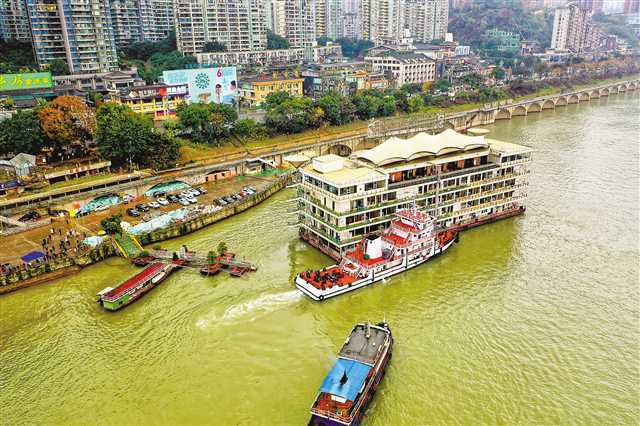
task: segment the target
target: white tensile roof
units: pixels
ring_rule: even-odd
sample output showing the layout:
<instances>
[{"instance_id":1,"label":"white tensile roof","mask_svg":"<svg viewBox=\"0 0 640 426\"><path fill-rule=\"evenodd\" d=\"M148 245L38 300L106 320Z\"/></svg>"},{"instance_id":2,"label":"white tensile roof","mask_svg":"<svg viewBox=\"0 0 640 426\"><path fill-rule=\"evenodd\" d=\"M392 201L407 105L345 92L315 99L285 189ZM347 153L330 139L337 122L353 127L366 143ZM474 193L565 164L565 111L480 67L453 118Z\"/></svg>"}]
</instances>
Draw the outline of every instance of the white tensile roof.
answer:
<instances>
[{"instance_id":1,"label":"white tensile roof","mask_svg":"<svg viewBox=\"0 0 640 426\"><path fill-rule=\"evenodd\" d=\"M390 138L381 144L371 149L356 152L352 155L357 158L366 160L378 166L389 164L402 161L406 162L423 157L443 155L454 152L462 151L466 151L477 148L488 148L489 146L485 140L484 136L469 136L455 132L454 130L448 129L437 135L430 135L426 133L420 133L413 137L408 139L402 139L395 137Z\"/></svg>"}]
</instances>

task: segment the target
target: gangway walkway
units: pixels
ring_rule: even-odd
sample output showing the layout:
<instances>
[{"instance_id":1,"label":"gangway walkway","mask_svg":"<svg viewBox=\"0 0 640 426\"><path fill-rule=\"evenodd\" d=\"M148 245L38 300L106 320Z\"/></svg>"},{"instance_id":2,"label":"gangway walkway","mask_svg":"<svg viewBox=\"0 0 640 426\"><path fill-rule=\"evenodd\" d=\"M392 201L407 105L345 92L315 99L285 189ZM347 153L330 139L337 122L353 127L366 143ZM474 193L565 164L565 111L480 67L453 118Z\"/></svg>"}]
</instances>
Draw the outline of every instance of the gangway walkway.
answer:
<instances>
[{"instance_id":1,"label":"gangway walkway","mask_svg":"<svg viewBox=\"0 0 640 426\"><path fill-rule=\"evenodd\" d=\"M143 249L139 242L132 236L128 234L122 235L116 235L113 240L116 247L121 255L126 258L135 258Z\"/></svg>"}]
</instances>

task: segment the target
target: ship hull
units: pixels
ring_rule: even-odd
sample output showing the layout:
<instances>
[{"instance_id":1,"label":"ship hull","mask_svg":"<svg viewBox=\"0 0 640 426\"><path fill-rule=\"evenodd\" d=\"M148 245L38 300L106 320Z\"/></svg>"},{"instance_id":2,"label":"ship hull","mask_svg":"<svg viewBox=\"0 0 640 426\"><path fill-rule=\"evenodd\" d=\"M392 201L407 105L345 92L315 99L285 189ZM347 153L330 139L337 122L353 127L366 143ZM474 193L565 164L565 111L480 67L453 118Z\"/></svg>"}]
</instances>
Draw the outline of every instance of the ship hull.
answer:
<instances>
[{"instance_id":1,"label":"ship hull","mask_svg":"<svg viewBox=\"0 0 640 426\"><path fill-rule=\"evenodd\" d=\"M352 414L350 422L343 418L338 418L331 416L323 415L313 411L310 419L308 423L309 426L323 425L324 426L357 426L361 424L368 408L372 401L380 384L386 375L386 369L392 356L393 344L393 337L390 335L390 341L384 352L375 364L375 372L365 384L363 387L362 402L357 402L356 411Z\"/></svg>"},{"instance_id":2,"label":"ship hull","mask_svg":"<svg viewBox=\"0 0 640 426\"><path fill-rule=\"evenodd\" d=\"M119 298L112 301L101 299L101 304L106 310L113 311L119 310L129 305L143 297L147 293L156 287L166 279L170 275L174 268L168 268L170 269L162 270L148 280L136 291L130 294L126 294Z\"/></svg>"},{"instance_id":3,"label":"ship hull","mask_svg":"<svg viewBox=\"0 0 640 426\"><path fill-rule=\"evenodd\" d=\"M452 239L439 249L437 249L430 257L414 259L375 274L371 274L367 277L354 282L348 286L344 286L329 290L320 291L308 283L299 275L295 278L295 286L306 295L316 301L321 301L360 289L420 265L441 254L451 247L456 240Z\"/></svg>"}]
</instances>

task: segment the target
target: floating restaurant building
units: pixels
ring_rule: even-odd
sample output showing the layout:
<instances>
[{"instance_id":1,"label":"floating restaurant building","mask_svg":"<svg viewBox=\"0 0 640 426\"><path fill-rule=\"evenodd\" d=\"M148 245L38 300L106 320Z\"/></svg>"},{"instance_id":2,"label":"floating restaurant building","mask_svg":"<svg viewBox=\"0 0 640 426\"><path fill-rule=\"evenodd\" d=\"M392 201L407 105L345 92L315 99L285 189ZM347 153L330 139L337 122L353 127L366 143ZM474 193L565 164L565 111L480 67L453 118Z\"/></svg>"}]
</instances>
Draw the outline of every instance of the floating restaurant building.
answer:
<instances>
[{"instance_id":1,"label":"floating restaurant building","mask_svg":"<svg viewBox=\"0 0 640 426\"><path fill-rule=\"evenodd\" d=\"M436 218L438 227L462 229L523 213L532 151L528 147L477 136L470 136L447 130L437 135L422 133L408 139L391 138L374 148L355 152L348 158L330 154L314 158L309 166L301 168L302 181L298 194L298 217L301 237L334 258L339 258L367 234L381 231L389 225L396 210L406 208L415 203Z\"/></svg>"}]
</instances>

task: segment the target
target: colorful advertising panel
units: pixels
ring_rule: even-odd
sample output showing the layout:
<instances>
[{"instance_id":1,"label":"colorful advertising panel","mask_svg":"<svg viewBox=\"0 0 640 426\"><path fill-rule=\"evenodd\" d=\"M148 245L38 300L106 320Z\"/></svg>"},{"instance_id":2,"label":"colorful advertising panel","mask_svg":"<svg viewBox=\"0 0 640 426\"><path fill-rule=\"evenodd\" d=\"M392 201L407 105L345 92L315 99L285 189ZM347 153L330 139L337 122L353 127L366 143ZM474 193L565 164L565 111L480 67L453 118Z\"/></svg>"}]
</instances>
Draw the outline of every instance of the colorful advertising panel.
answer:
<instances>
[{"instance_id":1,"label":"colorful advertising panel","mask_svg":"<svg viewBox=\"0 0 640 426\"><path fill-rule=\"evenodd\" d=\"M183 84L187 84L189 93L187 97L188 101L194 103L212 103L210 102L231 104L236 102L237 94L237 80L236 67L221 67L217 68L184 69L180 70L164 71L163 74L164 83L170 86Z\"/></svg>"},{"instance_id":2,"label":"colorful advertising panel","mask_svg":"<svg viewBox=\"0 0 640 426\"><path fill-rule=\"evenodd\" d=\"M0 75L0 92L6 91L30 89L43 88L48 88L53 87L53 79L50 72L38 72L36 73L1 74Z\"/></svg>"}]
</instances>

